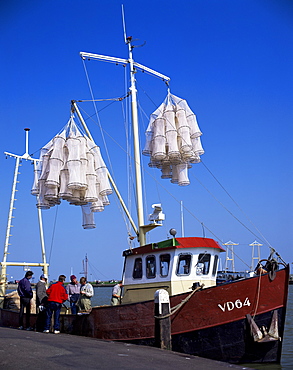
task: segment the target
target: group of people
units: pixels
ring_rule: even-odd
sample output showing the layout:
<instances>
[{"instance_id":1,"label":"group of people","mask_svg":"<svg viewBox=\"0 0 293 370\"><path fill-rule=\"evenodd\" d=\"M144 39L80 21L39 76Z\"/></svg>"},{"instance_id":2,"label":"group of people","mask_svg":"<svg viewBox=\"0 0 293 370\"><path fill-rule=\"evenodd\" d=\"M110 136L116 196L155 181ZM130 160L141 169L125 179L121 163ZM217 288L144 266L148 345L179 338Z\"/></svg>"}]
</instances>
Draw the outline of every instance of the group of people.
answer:
<instances>
[{"instance_id":1,"label":"group of people","mask_svg":"<svg viewBox=\"0 0 293 370\"><path fill-rule=\"evenodd\" d=\"M38 317L36 325L38 331L42 331L45 333L49 333L53 314L54 314L54 333L56 334L60 333L60 314L62 306L67 300L70 302L71 314L78 314L89 313L91 310L91 297L95 294L91 284L87 282L85 277L82 277L79 283L75 275L71 275L69 284L65 287L64 283L66 279L66 275L60 275L57 282L50 285L50 286L47 290L47 283L48 277L44 274L42 274L39 281L36 285L36 302L38 313ZM26 330L34 330L30 325L30 316L31 300L33 297L33 293L30 281L33 275L33 271L27 271L24 278L19 281L18 286L18 294L20 298L19 329L24 329L23 319L24 317L24 308L26 311Z\"/></svg>"},{"instance_id":2,"label":"group of people","mask_svg":"<svg viewBox=\"0 0 293 370\"><path fill-rule=\"evenodd\" d=\"M66 290L70 304L71 312L73 314L83 313L87 313L91 311L91 298L94 294L94 290L92 285L86 281L86 277L81 277L79 283L75 275L71 275L70 279L70 283L67 285Z\"/></svg>"}]
</instances>

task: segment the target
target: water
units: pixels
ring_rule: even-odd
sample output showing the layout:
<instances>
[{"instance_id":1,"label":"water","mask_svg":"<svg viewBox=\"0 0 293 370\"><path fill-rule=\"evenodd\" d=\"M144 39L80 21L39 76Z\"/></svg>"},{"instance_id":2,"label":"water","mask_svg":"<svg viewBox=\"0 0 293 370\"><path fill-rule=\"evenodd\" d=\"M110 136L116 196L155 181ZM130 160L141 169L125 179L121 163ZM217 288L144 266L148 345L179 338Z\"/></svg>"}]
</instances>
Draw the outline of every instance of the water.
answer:
<instances>
[{"instance_id":1,"label":"water","mask_svg":"<svg viewBox=\"0 0 293 370\"><path fill-rule=\"evenodd\" d=\"M109 305L111 300L112 295L112 291L113 287L94 287L94 295L91 300L92 306Z\"/></svg>"},{"instance_id":2,"label":"water","mask_svg":"<svg viewBox=\"0 0 293 370\"><path fill-rule=\"evenodd\" d=\"M284 340L282 351L282 358L281 365L280 369L293 369L293 348L292 344L293 338L293 285L289 285L289 294L287 306L287 310L285 327Z\"/></svg>"}]
</instances>

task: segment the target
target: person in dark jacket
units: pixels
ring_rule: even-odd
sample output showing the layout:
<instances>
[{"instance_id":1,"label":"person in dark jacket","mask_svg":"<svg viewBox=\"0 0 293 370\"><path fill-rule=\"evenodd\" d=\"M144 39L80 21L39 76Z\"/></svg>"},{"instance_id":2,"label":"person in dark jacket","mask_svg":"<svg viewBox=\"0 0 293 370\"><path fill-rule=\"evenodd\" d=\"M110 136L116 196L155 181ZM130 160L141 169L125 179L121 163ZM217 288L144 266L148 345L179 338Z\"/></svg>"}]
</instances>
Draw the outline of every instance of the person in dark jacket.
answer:
<instances>
[{"instance_id":1,"label":"person in dark jacket","mask_svg":"<svg viewBox=\"0 0 293 370\"><path fill-rule=\"evenodd\" d=\"M60 313L62 305L68 298L68 295L65 288L63 284L66 278L66 275L60 275L58 281L49 287L46 292L48 297L47 301L46 314L47 314L45 327L43 333L49 333L50 329L51 319L54 311L54 333L56 334L60 333Z\"/></svg>"},{"instance_id":2,"label":"person in dark jacket","mask_svg":"<svg viewBox=\"0 0 293 370\"><path fill-rule=\"evenodd\" d=\"M19 323L19 328L20 330L24 329L23 323L24 309L25 307L26 313L26 330L33 330L30 325L30 316L31 300L33 296L30 280L33 276L33 272L31 271L27 271L24 278L19 281L17 290L20 298L20 302Z\"/></svg>"},{"instance_id":3,"label":"person in dark jacket","mask_svg":"<svg viewBox=\"0 0 293 370\"><path fill-rule=\"evenodd\" d=\"M39 281L36 285L36 308L38 315L36 323L36 331L43 331L44 329L45 324L46 320L46 313L47 295L46 291L47 287L47 285L46 287L48 277L46 274L42 274Z\"/></svg>"},{"instance_id":4,"label":"person in dark jacket","mask_svg":"<svg viewBox=\"0 0 293 370\"><path fill-rule=\"evenodd\" d=\"M40 306L45 306L47 302L47 297L46 288L47 280L48 278L46 274L42 274L39 281L36 285L36 305L39 310L40 308Z\"/></svg>"}]
</instances>

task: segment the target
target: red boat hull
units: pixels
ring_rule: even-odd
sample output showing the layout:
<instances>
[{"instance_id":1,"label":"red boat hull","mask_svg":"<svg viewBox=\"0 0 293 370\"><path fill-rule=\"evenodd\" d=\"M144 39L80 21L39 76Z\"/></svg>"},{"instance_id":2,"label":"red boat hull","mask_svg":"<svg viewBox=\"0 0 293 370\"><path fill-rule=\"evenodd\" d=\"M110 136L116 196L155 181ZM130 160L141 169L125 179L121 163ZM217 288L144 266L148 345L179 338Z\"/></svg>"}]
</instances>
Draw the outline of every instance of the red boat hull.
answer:
<instances>
[{"instance_id":1,"label":"red boat hull","mask_svg":"<svg viewBox=\"0 0 293 370\"><path fill-rule=\"evenodd\" d=\"M172 349L176 351L232 363L259 362L280 362L282 340L284 328L289 277L289 265L287 267L276 272L275 278L271 281L268 274L223 284L195 292L185 304L171 317ZM116 340L140 344L153 345L155 341L154 334L154 301L146 301L127 305L94 307L90 315L75 316L71 315L62 315L61 319L63 332L109 340ZM250 326L246 315L251 315L258 327L264 327L268 330L271 324L274 310L277 312L278 335L280 339L263 343L255 342L251 334ZM6 310L1 310L0 324L4 326L17 326L17 320ZM171 308L177 305L189 295L187 293L170 297Z\"/></svg>"}]
</instances>

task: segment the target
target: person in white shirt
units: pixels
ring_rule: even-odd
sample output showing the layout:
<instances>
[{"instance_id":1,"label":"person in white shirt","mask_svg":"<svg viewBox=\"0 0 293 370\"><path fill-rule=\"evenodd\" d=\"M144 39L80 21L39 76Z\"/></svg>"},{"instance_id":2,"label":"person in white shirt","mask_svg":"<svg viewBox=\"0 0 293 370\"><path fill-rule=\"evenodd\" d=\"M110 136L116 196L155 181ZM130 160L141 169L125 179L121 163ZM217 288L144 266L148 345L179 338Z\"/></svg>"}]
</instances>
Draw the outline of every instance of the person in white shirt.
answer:
<instances>
[{"instance_id":1,"label":"person in white shirt","mask_svg":"<svg viewBox=\"0 0 293 370\"><path fill-rule=\"evenodd\" d=\"M94 290L92 285L91 284L87 282L85 277L81 277L80 280L81 287L80 290L80 296L77 305L79 309L79 313L87 313L91 311L91 298L94 294Z\"/></svg>"}]
</instances>

